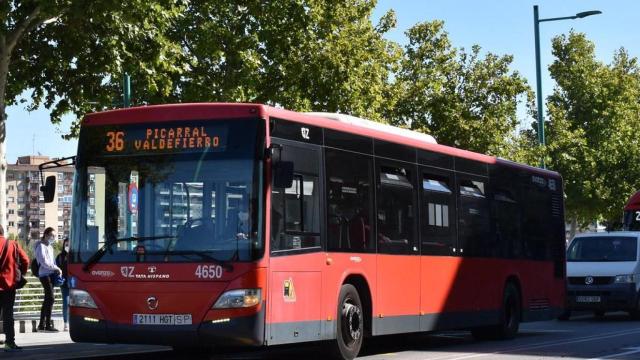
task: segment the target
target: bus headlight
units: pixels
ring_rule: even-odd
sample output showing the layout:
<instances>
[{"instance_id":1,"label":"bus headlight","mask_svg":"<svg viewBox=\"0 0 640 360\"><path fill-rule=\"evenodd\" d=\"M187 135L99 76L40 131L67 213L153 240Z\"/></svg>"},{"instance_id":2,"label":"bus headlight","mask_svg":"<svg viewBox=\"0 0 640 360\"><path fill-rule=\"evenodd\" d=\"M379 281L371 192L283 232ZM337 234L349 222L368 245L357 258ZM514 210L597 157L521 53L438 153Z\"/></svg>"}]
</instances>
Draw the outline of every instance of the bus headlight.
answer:
<instances>
[{"instance_id":1,"label":"bus headlight","mask_svg":"<svg viewBox=\"0 0 640 360\"><path fill-rule=\"evenodd\" d=\"M629 274L625 275L619 275L615 276L614 283L635 283L636 281L636 275L634 274Z\"/></svg>"},{"instance_id":2,"label":"bus headlight","mask_svg":"<svg viewBox=\"0 0 640 360\"><path fill-rule=\"evenodd\" d=\"M89 293L83 290L74 289L70 289L69 296L69 306L88 308L97 309L96 305Z\"/></svg>"},{"instance_id":3,"label":"bus headlight","mask_svg":"<svg viewBox=\"0 0 640 360\"><path fill-rule=\"evenodd\" d=\"M244 308L254 306L260 303L261 297L261 289L238 289L234 290L227 291L221 295L214 305L212 309Z\"/></svg>"}]
</instances>

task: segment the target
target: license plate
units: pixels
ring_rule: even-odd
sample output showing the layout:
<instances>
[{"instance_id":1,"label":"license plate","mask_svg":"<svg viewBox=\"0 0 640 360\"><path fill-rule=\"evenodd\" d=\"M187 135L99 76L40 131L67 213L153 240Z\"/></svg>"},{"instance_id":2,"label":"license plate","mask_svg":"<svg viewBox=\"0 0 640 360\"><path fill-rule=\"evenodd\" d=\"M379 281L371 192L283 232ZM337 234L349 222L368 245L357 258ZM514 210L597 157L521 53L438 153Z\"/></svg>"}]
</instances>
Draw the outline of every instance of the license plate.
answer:
<instances>
[{"instance_id":1,"label":"license plate","mask_svg":"<svg viewBox=\"0 0 640 360\"><path fill-rule=\"evenodd\" d=\"M133 324L136 325L192 325L192 314L133 314Z\"/></svg>"},{"instance_id":2,"label":"license plate","mask_svg":"<svg viewBox=\"0 0 640 360\"><path fill-rule=\"evenodd\" d=\"M601 300L600 296L576 296L576 302L589 303L596 303L601 301Z\"/></svg>"}]
</instances>

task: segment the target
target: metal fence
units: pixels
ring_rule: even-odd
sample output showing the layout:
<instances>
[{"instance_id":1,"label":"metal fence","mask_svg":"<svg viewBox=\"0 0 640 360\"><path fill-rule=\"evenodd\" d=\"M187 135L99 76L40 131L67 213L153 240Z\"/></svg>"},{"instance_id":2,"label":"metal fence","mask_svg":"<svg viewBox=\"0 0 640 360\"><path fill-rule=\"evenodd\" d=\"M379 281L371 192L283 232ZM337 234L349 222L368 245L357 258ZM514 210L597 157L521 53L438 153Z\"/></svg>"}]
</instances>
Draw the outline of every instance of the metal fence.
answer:
<instances>
[{"instance_id":1,"label":"metal fence","mask_svg":"<svg viewBox=\"0 0 640 360\"><path fill-rule=\"evenodd\" d=\"M16 295L16 299L14 307L14 315L17 318L39 318L41 306L44 298L44 290L38 278L33 276L27 276L26 278L28 282L22 289L17 290ZM61 292L59 287L54 287L54 294L55 300L53 309L53 313L57 315L62 314L62 301Z\"/></svg>"}]
</instances>

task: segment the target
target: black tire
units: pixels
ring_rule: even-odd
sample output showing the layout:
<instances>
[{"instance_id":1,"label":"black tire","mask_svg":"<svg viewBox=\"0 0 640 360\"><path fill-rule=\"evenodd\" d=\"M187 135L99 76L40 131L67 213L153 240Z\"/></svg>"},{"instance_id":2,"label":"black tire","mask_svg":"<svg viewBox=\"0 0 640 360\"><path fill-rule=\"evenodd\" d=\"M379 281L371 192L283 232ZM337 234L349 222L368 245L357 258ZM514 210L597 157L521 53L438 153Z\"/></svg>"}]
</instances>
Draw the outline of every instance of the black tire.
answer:
<instances>
[{"instance_id":1,"label":"black tire","mask_svg":"<svg viewBox=\"0 0 640 360\"><path fill-rule=\"evenodd\" d=\"M359 295L355 287L350 284L344 284L341 288L338 301L337 316L337 338L332 343L330 350L330 356L335 359L350 360L354 359L358 354L363 344L364 332L364 313Z\"/></svg>"},{"instance_id":2,"label":"black tire","mask_svg":"<svg viewBox=\"0 0 640 360\"><path fill-rule=\"evenodd\" d=\"M500 317L500 323L496 325L487 327L475 328L471 330L473 337L479 340L501 340L512 339L517 335L520 323L521 307L521 301L519 292L513 283L507 283L504 290L503 299Z\"/></svg>"},{"instance_id":3,"label":"black tire","mask_svg":"<svg viewBox=\"0 0 640 360\"><path fill-rule=\"evenodd\" d=\"M629 314L633 321L634 320L640 320L640 294L637 298L636 305L635 309L629 311Z\"/></svg>"},{"instance_id":4,"label":"black tire","mask_svg":"<svg viewBox=\"0 0 640 360\"><path fill-rule=\"evenodd\" d=\"M562 314L559 315L557 319L560 321L567 321L570 319L571 315L571 310L564 310Z\"/></svg>"}]
</instances>

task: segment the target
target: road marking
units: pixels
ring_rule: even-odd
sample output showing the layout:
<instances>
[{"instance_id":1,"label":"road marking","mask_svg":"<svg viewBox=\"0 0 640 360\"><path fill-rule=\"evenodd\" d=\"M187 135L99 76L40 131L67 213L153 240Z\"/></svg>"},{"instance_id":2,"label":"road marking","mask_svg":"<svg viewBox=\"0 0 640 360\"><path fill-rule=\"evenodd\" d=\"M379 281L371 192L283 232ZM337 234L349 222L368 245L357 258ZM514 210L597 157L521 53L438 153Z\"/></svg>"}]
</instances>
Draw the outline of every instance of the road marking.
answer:
<instances>
[{"instance_id":1,"label":"road marking","mask_svg":"<svg viewBox=\"0 0 640 360\"><path fill-rule=\"evenodd\" d=\"M560 329L556 330L552 329L534 329L530 330L527 330L527 333L569 333L573 332L572 330L568 330Z\"/></svg>"},{"instance_id":2,"label":"road marking","mask_svg":"<svg viewBox=\"0 0 640 360\"><path fill-rule=\"evenodd\" d=\"M633 354L640 353L640 346L637 347L625 348L621 349L624 350L630 350L625 352L614 354L609 355L601 357L589 359L590 360L596 360L614 358L621 356L624 356Z\"/></svg>"},{"instance_id":3,"label":"road marking","mask_svg":"<svg viewBox=\"0 0 640 360\"><path fill-rule=\"evenodd\" d=\"M601 339L621 336L622 335L631 335L640 333L640 329L633 330L627 330L587 336L559 341L551 341L533 344L518 346L485 354L474 354L457 357L451 357L451 354L443 357L431 358L427 360L442 360L446 359L453 360L458 360L476 358L518 351L528 350L547 347L590 341L596 339Z\"/></svg>"}]
</instances>

